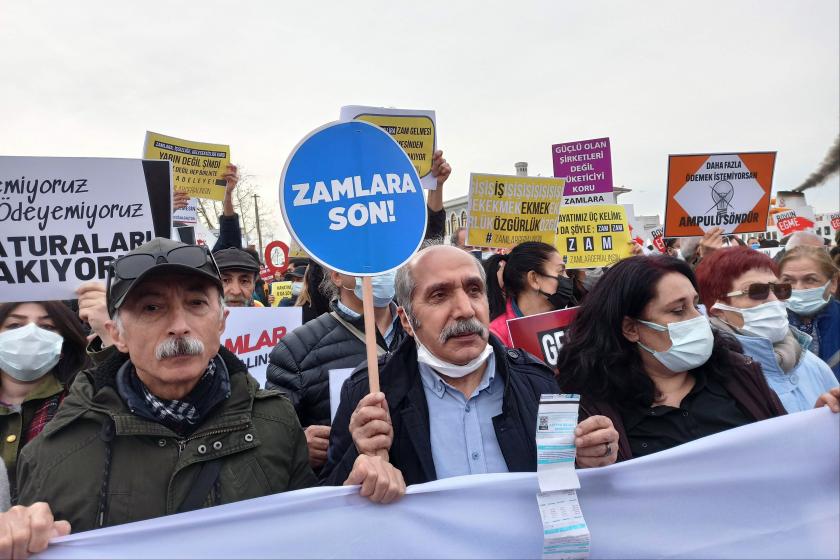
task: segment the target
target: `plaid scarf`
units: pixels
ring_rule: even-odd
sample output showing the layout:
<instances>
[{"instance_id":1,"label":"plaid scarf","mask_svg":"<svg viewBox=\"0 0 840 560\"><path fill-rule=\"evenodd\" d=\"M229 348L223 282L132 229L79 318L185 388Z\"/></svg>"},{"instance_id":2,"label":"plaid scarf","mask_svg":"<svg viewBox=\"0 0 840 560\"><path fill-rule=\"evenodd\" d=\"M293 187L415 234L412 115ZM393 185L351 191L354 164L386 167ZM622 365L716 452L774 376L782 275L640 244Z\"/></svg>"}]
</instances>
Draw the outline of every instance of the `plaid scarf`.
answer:
<instances>
[{"instance_id":1,"label":"plaid scarf","mask_svg":"<svg viewBox=\"0 0 840 560\"><path fill-rule=\"evenodd\" d=\"M179 434L191 434L213 408L231 395L229 374L221 358L217 355L209 363L205 371L194 388L182 399L170 400L161 398L153 394L139 378L133 365L128 360L117 373L117 389L132 413L162 424Z\"/></svg>"},{"instance_id":2,"label":"plaid scarf","mask_svg":"<svg viewBox=\"0 0 840 560\"><path fill-rule=\"evenodd\" d=\"M32 440L41 433L46 425L55 415L59 406L67 394L66 389L59 394L49 397L39 406L25 430L21 444L24 445Z\"/></svg>"}]
</instances>

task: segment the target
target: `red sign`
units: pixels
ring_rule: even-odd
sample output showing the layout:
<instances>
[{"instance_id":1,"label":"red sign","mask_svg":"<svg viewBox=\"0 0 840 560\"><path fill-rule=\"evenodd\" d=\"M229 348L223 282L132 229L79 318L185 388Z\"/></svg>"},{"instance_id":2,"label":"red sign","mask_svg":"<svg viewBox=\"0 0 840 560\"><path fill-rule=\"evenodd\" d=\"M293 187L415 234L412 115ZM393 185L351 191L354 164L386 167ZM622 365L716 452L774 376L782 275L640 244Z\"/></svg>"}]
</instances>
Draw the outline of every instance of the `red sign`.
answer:
<instances>
[{"instance_id":1,"label":"red sign","mask_svg":"<svg viewBox=\"0 0 840 560\"><path fill-rule=\"evenodd\" d=\"M776 226L783 236L786 236L797 231L805 231L812 230L815 226L814 222L796 214L792 209L775 214L774 218L776 222Z\"/></svg>"},{"instance_id":2,"label":"red sign","mask_svg":"<svg viewBox=\"0 0 840 560\"><path fill-rule=\"evenodd\" d=\"M275 272L283 274L287 269L289 265L289 249L287 245L281 241L271 241L265 248L264 252L266 267L271 273L272 277ZM283 262L279 265L272 260L272 254L276 248L283 252Z\"/></svg>"},{"instance_id":3,"label":"red sign","mask_svg":"<svg viewBox=\"0 0 840 560\"><path fill-rule=\"evenodd\" d=\"M836 213L834 213L830 215L831 225L832 229L835 230L840 230L840 212Z\"/></svg>"},{"instance_id":4,"label":"red sign","mask_svg":"<svg viewBox=\"0 0 840 560\"><path fill-rule=\"evenodd\" d=\"M268 268L264 266L262 266L261 265L259 274L261 278L265 281L269 281L273 279L274 277L274 273Z\"/></svg>"},{"instance_id":5,"label":"red sign","mask_svg":"<svg viewBox=\"0 0 840 560\"><path fill-rule=\"evenodd\" d=\"M667 249L664 240L664 230L662 226L659 226L651 231L652 240L653 244L660 253L666 253Z\"/></svg>"},{"instance_id":6,"label":"red sign","mask_svg":"<svg viewBox=\"0 0 840 560\"><path fill-rule=\"evenodd\" d=\"M564 330L573 320L576 315L578 307L544 313L508 320L507 323L513 347L523 349L542 360L552 368L556 368L558 355Z\"/></svg>"},{"instance_id":7,"label":"red sign","mask_svg":"<svg viewBox=\"0 0 840 560\"><path fill-rule=\"evenodd\" d=\"M644 245L644 239L637 234L639 233L634 230L633 225L628 223L629 231L630 229L631 239L632 241L640 245Z\"/></svg>"},{"instance_id":8,"label":"red sign","mask_svg":"<svg viewBox=\"0 0 840 560\"><path fill-rule=\"evenodd\" d=\"M272 331L264 330L259 334L256 341L251 340L251 333L245 333L241 335L237 335L235 339L227 338L224 342L225 347L230 351L236 354L243 354L257 351L264 348L273 348L286 335L287 331L286 327L282 326L274 327Z\"/></svg>"}]
</instances>

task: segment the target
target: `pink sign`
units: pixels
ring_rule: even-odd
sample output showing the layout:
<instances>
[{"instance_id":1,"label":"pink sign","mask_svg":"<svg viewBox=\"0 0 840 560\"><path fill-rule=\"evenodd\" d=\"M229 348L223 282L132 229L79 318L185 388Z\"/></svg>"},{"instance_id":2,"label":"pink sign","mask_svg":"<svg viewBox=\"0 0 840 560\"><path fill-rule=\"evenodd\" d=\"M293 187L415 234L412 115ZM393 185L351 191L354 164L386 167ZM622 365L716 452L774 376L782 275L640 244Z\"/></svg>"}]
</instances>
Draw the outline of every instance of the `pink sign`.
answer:
<instances>
[{"instance_id":1,"label":"pink sign","mask_svg":"<svg viewBox=\"0 0 840 560\"><path fill-rule=\"evenodd\" d=\"M602 138L552 145L554 177L567 179L563 196L575 196L598 193L609 193L613 192L610 144L609 138Z\"/></svg>"}]
</instances>

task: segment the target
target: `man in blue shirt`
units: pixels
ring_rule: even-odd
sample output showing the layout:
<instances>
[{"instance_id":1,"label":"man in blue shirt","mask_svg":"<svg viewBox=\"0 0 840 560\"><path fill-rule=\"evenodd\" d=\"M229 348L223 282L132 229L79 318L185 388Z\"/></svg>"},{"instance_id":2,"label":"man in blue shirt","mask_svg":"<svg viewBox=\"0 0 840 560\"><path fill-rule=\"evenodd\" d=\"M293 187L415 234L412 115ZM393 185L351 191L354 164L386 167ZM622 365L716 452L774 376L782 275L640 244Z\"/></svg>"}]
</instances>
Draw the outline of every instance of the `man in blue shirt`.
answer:
<instances>
[{"instance_id":1,"label":"man in blue shirt","mask_svg":"<svg viewBox=\"0 0 840 560\"><path fill-rule=\"evenodd\" d=\"M401 471L408 485L445 477L480 473L536 470L535 428L540 395L560 392L550 368L523 351L505 348L489 331L489 312L484 271L479 262L467 253L450 246L434 246L420 251L396 276L395 286L401 324L409 336L387 360L381 357L380 380L382 392L370 394L366 368L359 369L343 386L339 408L333 423L326 465L320 474L323 484L341 484L358 454L389 455L391 463ZM579 425L576 432L578 467L610 465L616 458L618 436L607 417L594 416Z\"/></svg>"}]
</instances>

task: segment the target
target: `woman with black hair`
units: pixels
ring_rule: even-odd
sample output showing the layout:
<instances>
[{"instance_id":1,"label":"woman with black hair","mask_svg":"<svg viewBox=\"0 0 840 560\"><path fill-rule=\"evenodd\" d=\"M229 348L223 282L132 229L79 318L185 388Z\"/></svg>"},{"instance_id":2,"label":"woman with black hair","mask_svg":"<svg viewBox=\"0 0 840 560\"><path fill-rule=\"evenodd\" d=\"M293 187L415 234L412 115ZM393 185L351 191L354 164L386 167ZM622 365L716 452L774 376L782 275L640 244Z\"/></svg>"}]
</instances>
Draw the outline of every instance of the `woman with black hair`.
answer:
<instances>
[{"instance_id":1,"label":"woman with black hair","mask_svg":"<svg viewBox=\"0 0 840 560\"><path fill-rule=\"evenodd\" d=\"M562 257L552 245L539 242L525 242L514 247L509 254L492 257L484 264L487 277L487 291L490 308L490 330L508 347L512 346L507 326L509 319L537 314L567 307L576 303L572 294L572 283L565 273L565 267Z\"/></svg>"},{"instance_id":2,"label":"woman with black hair","mask_svg":"<svg viewBox=\"0 0 840 560\"><path fill-rule=\"evenodd\" d=\"M0 433L3 459L8 472L14 497L16 462L22 448L39 434L55 414L77 372L87 366L86 339L79 320L67 306L58 301L0 303Z\"/></svg>"},{"instance_id":3,"label":"woman with black hair","mask_svg":"<svg viewBox=\"0 0 840 560\"><path fill-rule=\"evenodd\" d=\"M586 299L569 329L558 359L559 382L564 392L581 393L580 420L592 415L608 416L619 433L618 461L659 451L734 427L786 413L774 391L769 388L759 367L739 352L739 344L732 338L712 330L708 320L696 307L698 297L696 281L690 267L681 260L668 256L647 257L639 256L622 260L608 270ZM824 402L835 409L838 401L829 395Z\"/></svg>"}]
</instances>

